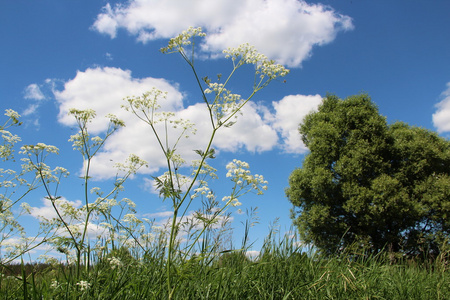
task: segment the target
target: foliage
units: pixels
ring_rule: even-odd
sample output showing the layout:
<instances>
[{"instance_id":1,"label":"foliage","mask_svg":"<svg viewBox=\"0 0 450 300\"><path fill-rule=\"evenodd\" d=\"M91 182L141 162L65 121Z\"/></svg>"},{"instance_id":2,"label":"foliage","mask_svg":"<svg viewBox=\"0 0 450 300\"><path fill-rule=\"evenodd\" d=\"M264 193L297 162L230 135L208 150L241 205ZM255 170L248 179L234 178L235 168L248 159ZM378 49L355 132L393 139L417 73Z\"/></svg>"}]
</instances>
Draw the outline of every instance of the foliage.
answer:
<instances>
[{"instance_id":1,"label":"foliage","mask_svg":"<svg viewBox=\"0 0 450 300\"><path fill-rule=\"evenodd\" d=\"M436 255L441 247L447 247L450 227L450 142L423 128L412 127L400 122L388 125L385 118L379 114L378 109L367 95L356 95L343 100L329 94L316 111L306 116L299 128L303 141L310 151L303 162L303 166L293 171L289 180L289 187L286 191L288 198L297 209L292 211L292 216L304 241L313 244L327 253L332 253L341 248L355 243L376 253L386 247L395 252L411 255L417 255L421 253Z\"/></svg>"}]
</instances>

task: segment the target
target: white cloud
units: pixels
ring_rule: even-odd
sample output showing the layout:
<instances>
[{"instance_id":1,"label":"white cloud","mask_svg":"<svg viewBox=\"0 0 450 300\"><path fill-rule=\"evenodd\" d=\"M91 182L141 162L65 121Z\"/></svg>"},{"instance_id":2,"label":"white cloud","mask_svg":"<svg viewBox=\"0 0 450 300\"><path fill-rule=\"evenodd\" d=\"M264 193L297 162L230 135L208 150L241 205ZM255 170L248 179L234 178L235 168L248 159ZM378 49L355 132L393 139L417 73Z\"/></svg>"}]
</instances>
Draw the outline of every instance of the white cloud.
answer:
<instances>
[{"instance_id":1,"label":"white cloud","mask_svg":"<svg viewBox=\"0 0 450 300\"><path fill-rule=\"evenodd\" d=\"M220 149L234 152L239 149L243 148L248 151L253 152L259 152L271 150L278 144L278 135L274 128L271 127L260 115L261 110L254 102L249 102L242 108L242 116L239 116L236 124L229 128L224 128L220 133L215 140L215 145Z\"/></svg>"},{"instance_id":2,"label":"white cloud","mask_svg":"<svg viewBox=\"0 0 450 300\"><path fill-rule=\"evenodd\" d=\"M85 109L90 108L96 111L98 116L89 126L94 135L107 130L108 120L102 116L113 113L126 122L126 127L122 128L108 139L102 152L98 153L93 162L92 171L92 176L101 179L114 176L116 172L111 168L115 163L123 162L128 155L132 153L137 155L148 162L150 168L142 171L148 173L154 173L161 167L165 166L165 161L158 143L153 134L150 127L130 113L122 109L121 105L125 103L122 99L129 95L140 95L154 87L168 92L167 98L161 103L161 110L176 112L177 117L190 120L195 123L198 130L197 134L187 139L182 138L177 147L178 151L188 161L198 158L193 149L203 149L211 132L208 116L205 105L200 103L184 108L182 103L183 95L176 84L171 84L164 79L146 78L140 79L132 78L131 72L115 68L94 68L83 72L79 71L76 76L65 84L63 90L55 92L55 97L59 105L60 111L58 119L63 125L76 126L74 118L68 114L69 108ZM241 147L253 151L268 150L277 142L276 132L263 123L253 106L249 105L248 109L244 110L245 116L241 121L229 130L223 130L224 138L218 140L215 146L220 149L234 151ZM164 132L163 124L157 128L162 136ZM172 131L168 137L174 137L176 132ZM238 132L247 132L242 137Z\"/></svg>"},{"instance_id":3,"label":"white cloud","mask_svg":"<svg viewBox=\"0 0 450 300\"><path fill-rule=\"evenodd\" d=\"M284 142L283 147L284 150L289 153L303 153L307 151L307 149L301 140L298 128L304 117L310 112L316 110L323 98L319 95L288 95L278 102L272 102L275 110L273 125L281 134Z\"/></svg>"},{"instance_id":4,"label":"white cloud","mask_svg":"<svg viewBox=\"0 0 450 300\"><path fill-rule=\"evenodd\" d=\"M165 212L160 212L148 214L143 215L148 218L163 218L167 220L167 219L172 217L173 215L173 211L163 211Z\"/></svg>"},{"instance_id":5,"label":"white cloud","mask_svg":"<svg viewBox=\"0 0 450 300\"><path fill-rule=\"evenodd\" d=\"M121 119L129 119L130 114L120 108L124 103L123 98L130 96L138 96L154 87L158 88L169 93L168 97L161 105L162 109L168 111L172 111L181 107L182 103L182 96L175 86L163 79L152 78L136 79L131 77L131 71L118 68L106 68L89 68L84 71L78 71L74 79L66 82L62 91L55 91L55 97L59 105L60 111L58 117L59 122L68 126L72 126L76 124L75 119L71 116L67 114L71 108L84 109L90 108L96 111L98 117L90 124L90 128L94 133L98 133L107 129L108 125L108 119L103 117L110 113L117 115Z\"/></svg>"},{"instance_id":6,"label":"white cloud","mask_svg":"<svg viewBox=\"0 0 450 300\"><path fill-rule=\"evenodd\" d=\"M450 82L448 83L447 84L447 88L441 95L443 99L436 105L437 109L437 110L432 116L433 123L439 133L448 132L450 132Z\"/></svg>"},{"instance_id":7,"label":"white cloud","mask_svg":"<svg viewBox=\"0 0 450 300\"><path fill-rule=\"evenodd\" d=\"M202 26L208 34L202 49L216 53L228 47L235 47L243 43L250 43L267 56L291 67L301 66L302 61L309 57L314 46L327 44L333 41L339 31L344 31L353 29L351 18L337 13L330 7L319 4L310 4L300 0L215 0L213 6L209 0L195 0L191 1L179 0L166 1L152 0L132 0L125 4L118 4L113 7L108 3L98 16L92 28L115 39L118 29L124 28L131 34L136 36L139 41L145 42L161 38L169 38L174 36L190 26Z\"/></svg>"},{"instance_id":8,"label":"white cloud","mask_svg":"<svg viewBox=\"0 0 450 300\"><path fill-rule=\"evenodd\" d=\"M40 89L40 87L36 84L29 84L25 90L25 94L24 97L25 99L38 100L43 100L46 98Z\"/></svg>"},{"instance_id":9,"label":"white cloud","mask_svg":"<svg viewBox=\"0 0 450 300\"><path fill-rule=\"evenodd\" d=\"M21 114L21 115L26 116L32 115L38 110L39 106L38 104L32 104L28 106Z\"/></svg>"},{"instance_id":10,"label":"white cloud","mask_svg":"<svg viewBox=\"0 0 450 300\"><path fill-rule=\"evenodd\" d=\"M65 83L63 90L54 92L60 109L58 117L59 122L68 126L76 126L75 119L67 114L70 108L85 109L94 109L97 113L97 118L88 126L93 135L107 131L108 121L104 116L110 113L115 114L126 123L126 127L121 128L107 140L102 151L98 153L92 162L91 176L99 180L113 177L116 173L113 164L123 162L131 154L135 154L148 162L149 168L141 169L142 173L153 174L166 166L165 159L162 153L159 144L149 126L130 113L120 107L124 103L123 98L130 95L140 95L154 87L168 92L167 98L161 102L161 110L174 112L177 118L182 118L194 123L198 132L186 139L182 137L177 146L177 152L188 162L199 157L193 150L204 149L212 132L209 115L205 104L198 103L184 108L183 95L178 86L163 79L151 78L133 78L130 71L106 67L79 71L74 78ZM305 150L297 133L297 127L304 115L317 106L321 99L319 95L311 96L293 95L272 103L274 109L250 102L244 107L235 125L229 128L222 128L217 134L213 145L217 151L237 152L243 150L254 152L269 151L281 146L286 152L303 153ZM169 144L173 144L180 133L179 129L169 131ZM156 128L163 139L165 135L162 122ZM279 136L284 140L280 143Z\"/></svg>"},{"instance_id":11,"label":"white cloud","mask_svg":"<svg viewBox=\"0 0 450 300\"><path fill-rule=\"evenodd\" d=\"M39 85L34 83L27 86L24 91L24 98L30 100L32 100L34 103L29 104L27 108L21 113L21 115L26 117L27 116L29 117L35 115L35 114L39 108L42 103L42 100L45 100L46 98ZM28 120L25 124L30 125L37 129L39 129L39 120L40 119L36 118L33 120Z\"/></svg>"}]
</instances>

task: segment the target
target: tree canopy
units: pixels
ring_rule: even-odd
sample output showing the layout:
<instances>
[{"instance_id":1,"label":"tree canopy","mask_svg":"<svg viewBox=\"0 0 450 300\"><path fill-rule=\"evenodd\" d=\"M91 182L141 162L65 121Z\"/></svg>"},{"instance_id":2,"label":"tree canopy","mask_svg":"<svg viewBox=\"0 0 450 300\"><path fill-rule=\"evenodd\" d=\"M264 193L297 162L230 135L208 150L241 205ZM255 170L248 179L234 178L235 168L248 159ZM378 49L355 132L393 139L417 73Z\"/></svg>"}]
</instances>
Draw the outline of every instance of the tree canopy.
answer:
<instances>
[{"instance_id":1,"label":"tree canopy","mask_svg":"<svg viewBox=\"0 0 450 300\"><path fill-rule=\"evenodd\" d=\"M303 161L302 167L292 171L286 193L288 198L294 206L292 217L299 230L302 240L315 246L327 253L332 253L340 248L354 244L376 252L384 249L416 255L422 252L437 253L442 245L448 245L450 227L450 142L431 131L399 122L388 125L386 118L380 115L377 106L373 103L368 95L363 94L350 97L344 100L332 95L325 97L318 110L307 115L299 127L301 138L310 151Z\"/></svg>"}]
</instances>

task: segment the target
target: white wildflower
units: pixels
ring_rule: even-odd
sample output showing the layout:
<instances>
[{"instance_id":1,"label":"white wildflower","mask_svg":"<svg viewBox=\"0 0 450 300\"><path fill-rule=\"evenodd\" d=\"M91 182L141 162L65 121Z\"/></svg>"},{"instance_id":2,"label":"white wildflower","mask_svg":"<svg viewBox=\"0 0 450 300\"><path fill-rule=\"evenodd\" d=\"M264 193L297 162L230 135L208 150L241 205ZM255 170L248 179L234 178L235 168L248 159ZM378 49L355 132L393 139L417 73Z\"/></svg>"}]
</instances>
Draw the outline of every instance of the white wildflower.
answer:
<instances>
[{"instance_id":1,"label":"white wildflower","mask_svg":"<svg viewBox=\"0 0 450 300\"><path fill-rule=\"evenodd\" d=\"M196 28L190 27L177 36L171 39L170 40L167 47L162 48L161 51L163 53L167 53L180 52L184 51L184 46L187 46L192 44L192 40L197 36L198 37L204 37L207 35L206 34L202 32L202 28L200 27Z\"/></svg>"},{"instance_id":2,"label":"white wildflower","mask_svg":"<svg viewBox=\"0 0 450 300\"><path fill-rule=\"evenodd\" d=\"M129 213L124 216L122 221L126 223L137 224L142 222L134 215L136 214Z\"/></svg>"},{"instance_id":3,"label":"white wildflower","mask_svg":"<svg viewBox=\"0 0 450 300\"><path fill-rule=\"evenodd\" d=\"M119 258L113 257L109 257L111 258L108 258L109 263L112 269L119 268L123 266L123 264Z\"/></svg>"},{"instance_id":4,"label":"white wildflower","mask_svg":"<svg viewBox=\"0 0 450 300\"><path fill-rule=\"evenodd\" d=\"M81 291L87 290L91 285L89 282L85 281L81 281L79 282L75 285L79 286Z\"/></svg>"},{"instance_id":5,"label":"white wildflower","mask_svg":"<svg viewBox=\"0 0 450 300\"><path fill-rule=\"evenodd\" d=\"M50 288L55 289L59 288L60 285L58 281L56 280L52 280L52 284L51 282Z\"/></svg>"}]
</instances>

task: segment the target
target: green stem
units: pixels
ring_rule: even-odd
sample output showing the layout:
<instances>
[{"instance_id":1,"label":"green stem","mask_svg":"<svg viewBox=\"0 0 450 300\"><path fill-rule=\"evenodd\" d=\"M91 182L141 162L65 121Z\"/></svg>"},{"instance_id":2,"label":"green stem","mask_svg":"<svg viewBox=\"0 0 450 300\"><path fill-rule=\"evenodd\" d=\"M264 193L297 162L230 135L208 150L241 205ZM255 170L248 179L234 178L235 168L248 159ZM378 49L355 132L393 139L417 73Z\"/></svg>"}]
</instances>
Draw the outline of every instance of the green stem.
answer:
<instances>
[{"instance_id":1,"label":"green stem","mask_svg":"<svg viewBox=\"0 0 450 300\"><path fill-rule=\"evenodd\" d=\"M175 208L174 211L172 222L171 231L169 239L168 261L167 262L167 282L169 294L169 299L172 299L173 294L175 290L175 287L172 287L171 264L172 266L172 257L174 249L173 250L178 230L176 229L177 225L178 208Z\"/></svg>"}]
</instances>

